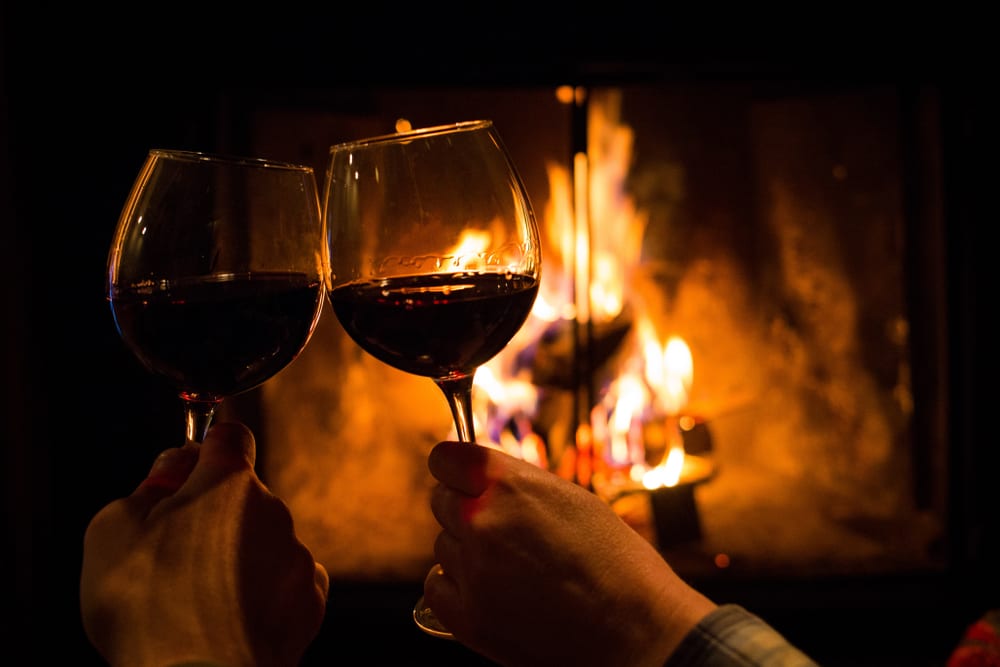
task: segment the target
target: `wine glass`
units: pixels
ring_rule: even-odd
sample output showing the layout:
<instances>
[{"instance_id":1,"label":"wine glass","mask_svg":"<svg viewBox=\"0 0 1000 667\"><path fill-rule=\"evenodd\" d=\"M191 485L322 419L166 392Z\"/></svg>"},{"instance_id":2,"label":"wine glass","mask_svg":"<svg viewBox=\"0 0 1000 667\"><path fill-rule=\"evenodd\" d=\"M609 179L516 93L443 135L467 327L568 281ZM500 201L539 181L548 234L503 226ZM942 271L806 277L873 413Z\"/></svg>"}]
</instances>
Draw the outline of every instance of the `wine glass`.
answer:
<instances>
[{"instance_id":1,"label":"wine glass","mask_svg":"<svg viewBox=\"0 0 1000 667\"><path fill-rule=\"evenodd\" d=\"M174 386L184 403L186 439L201 443L223 398L257 387L291 363L304 348L313 333L323 307L328 266L316 181L313 168L276 161L154 148L148 154L119 218L107 264L107 294L118 333L145 368Z\"/></svg>"},{"instance_id":2,"label":"wine glass","mask_svg":"<svg viewBox=\"0 0 1000 667\"><path fill-rule=\"evenodd\" d=\"M492 121L477 120L408 131L331 146L324 191L323 212L332 264L327 296L338 319L355 342L374 357L402 371L431 378L447 397L459 441L476 442L471 401L475 370L500 352L527 319L539 289L541 263L539 234L527 193ZM451 637L420 598L413 612L416 623L429 635Z\"/></svg>"}]
</instances>

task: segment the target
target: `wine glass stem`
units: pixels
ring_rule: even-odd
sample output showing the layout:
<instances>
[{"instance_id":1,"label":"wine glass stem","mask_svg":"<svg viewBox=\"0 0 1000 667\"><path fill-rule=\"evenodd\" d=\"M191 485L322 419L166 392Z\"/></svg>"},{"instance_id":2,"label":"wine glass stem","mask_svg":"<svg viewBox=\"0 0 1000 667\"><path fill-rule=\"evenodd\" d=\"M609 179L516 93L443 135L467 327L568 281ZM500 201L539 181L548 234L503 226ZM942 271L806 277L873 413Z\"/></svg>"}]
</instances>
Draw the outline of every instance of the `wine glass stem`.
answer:
<instances>
[{"instance_id":1,"label":"wine glass stem","mask_svg":"<svg viewBox=\"0 0 1000 667\"><path fill-rule=\"evenodd\" d=\"M435 382L445 395L451 409L459 441L466 443L475 443L475 434L472 404L472 391L474 375L470 374L466 376L436 379ZM445 628L426 604L422 595L414 607L413 612L414 620L423 631L433 636L450 639L454 638L450 631Z\"/></svg>"},{"instance_id":2,"label":"wine glass stem","mask_svg":"<svg viewBox=\"0 0 1000 667\"><path fill-rule=\"evenodd\" d=\"M459 441L469 443L474 443L476 439L475 434L472 404L472 390L474 375L470 374L465 376L434 380L444 393L449 403L454 421Z\"/></svg>"},{"instance_id":3,"label":"wine glass stem","mask_svg":"<svg viewBox=\"0 0 1000 667\"><path fill-rule=\"evenodd\" d=\"M186 437L188 441L200 443L205 439L215 413L220 401L185 399L184 404L186 427Z\"/></svg>"}]
</instances>

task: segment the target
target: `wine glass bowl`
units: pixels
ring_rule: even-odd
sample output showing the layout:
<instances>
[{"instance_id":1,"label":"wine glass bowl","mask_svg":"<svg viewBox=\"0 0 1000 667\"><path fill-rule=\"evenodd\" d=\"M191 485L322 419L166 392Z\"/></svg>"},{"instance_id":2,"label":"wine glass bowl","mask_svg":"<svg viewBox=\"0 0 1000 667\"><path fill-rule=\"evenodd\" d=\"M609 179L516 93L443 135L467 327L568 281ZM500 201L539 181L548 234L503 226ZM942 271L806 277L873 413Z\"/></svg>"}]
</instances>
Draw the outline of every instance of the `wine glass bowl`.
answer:
<instances>
[{"instance_id":1,"label":"wine glass bowl","mask_svg":"<svg viewBox=\"0 0 1000 667\"><path fill-rule=\"evenodd\" d=\"M185 408L185 433L188 440L202 442L218 406L226 398L257 387L291 363L305 347L316 326L324 302L327 259L315 177L312 168L283 162L182 151L155 149L149 152L120 216L108 260L107 295L119 335L145 368L176 388Z\"/></svg>"},{"instance_id":2,"label":"wine glass bowl","mask_svg":"<svg viewBox=\"0 0 1000 667\"><path fill-rule=\"evenodd\" d=\"M492 121L480 120L432 127L332 145L324 186L323 209L331 271L327 287L329 303L344 329L361 348L383 362L405 372L431 378L447 397L459 441L475 442L471 398L475 370L500 352L528 319L538 292L541 267L539 234L527 193ZM432 636L451 636L420 601L413 611L417 624Z\"/></svg>"}]
</instances>

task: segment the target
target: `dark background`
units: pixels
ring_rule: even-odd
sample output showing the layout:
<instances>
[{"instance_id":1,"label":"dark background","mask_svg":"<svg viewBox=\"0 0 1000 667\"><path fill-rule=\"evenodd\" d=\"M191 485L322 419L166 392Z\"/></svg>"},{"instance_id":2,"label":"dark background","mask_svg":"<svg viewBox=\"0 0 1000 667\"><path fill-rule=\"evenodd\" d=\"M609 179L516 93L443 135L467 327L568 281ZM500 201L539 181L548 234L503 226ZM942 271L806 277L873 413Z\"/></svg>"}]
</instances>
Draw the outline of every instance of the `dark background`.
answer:
<instances>
[{"instance_id":1,"label":"dark background","mask_svg":"<svg viewBox=\"0 0 1000 667\"><path fill-rule=\"evenodd\" d=\"M444 85L597 83L634 77L795 79L822 85L844 80L887 79L931 84L941 92L950 350L949 384L953 477L952 570L932 581L817 582L814 590L735 588L708 592L746 603L826 664L935 664L978 612L1000 604L997 583L997 439L985 416L995 411L993 332L986 308L993 303L990 238L996 225L993 76L984 19L905 15L839 14L687 18L666 7L642 16L617 3L588 17L583 8L554 8L545 23L507 7L484 8L478 17L426 7L420 16L365 16L340 9L299 14L240 6L225 16L208 17L203 6L126 7L104 15L91 6L72 9L4 3L0 17L0 205L3 278L3 488L4 654L28 656L26 663L100 664L80 627L77 592L83 531L97 509L134 489L157 453L182 438L177 398L139 369L117 338L104 297L104 264L115 223L137 170L151 146L240 152L240 136L219 136L220 119L239 116L230 101L388 84ZM347 655L368 654L370 664L476 664L463 648L421 636L412 626L407 612L420 587L335 588L326 628L310 655L310 664L334 664ZM356 617L346 611L355 602L363 607Z\"/></svg>"}]
</instances>

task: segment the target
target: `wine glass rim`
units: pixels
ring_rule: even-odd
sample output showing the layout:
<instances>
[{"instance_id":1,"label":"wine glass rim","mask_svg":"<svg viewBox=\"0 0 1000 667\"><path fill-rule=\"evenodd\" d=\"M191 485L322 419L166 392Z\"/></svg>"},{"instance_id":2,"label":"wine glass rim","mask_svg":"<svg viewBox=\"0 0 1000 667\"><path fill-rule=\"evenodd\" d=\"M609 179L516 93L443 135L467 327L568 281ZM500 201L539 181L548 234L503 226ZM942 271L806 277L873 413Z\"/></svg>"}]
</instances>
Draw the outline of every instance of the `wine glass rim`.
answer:
<instances>
[{"instance_id":1,"label":"wine glass rim","mask_svg":"<svg viewBox=\"0 0 1000 667\"><path fill-rule=\"evenodd\" d=\"M419 138L459 132L471 131L491 128L493 124L492 120L484 119L470 120L413 129L399 132L380 135L333 144L330 148L330 153L347 148L386 143L403 142Z\"/></svg>"},{"instance_id":2,"label":"wine glass rim","mask_svg":"<svg viewBox=\"0 0 1000 667\"><path fill-rule=\"evenodd\" d=\"M265 168L273 168L312 172L313 168L309 166L290 162L259 157L242 156L229 154L180 149L152 148L149 152L149 156L159 156L182 161L223 163L235 165L255 166Z\"/></svg>"}]
</instances>

